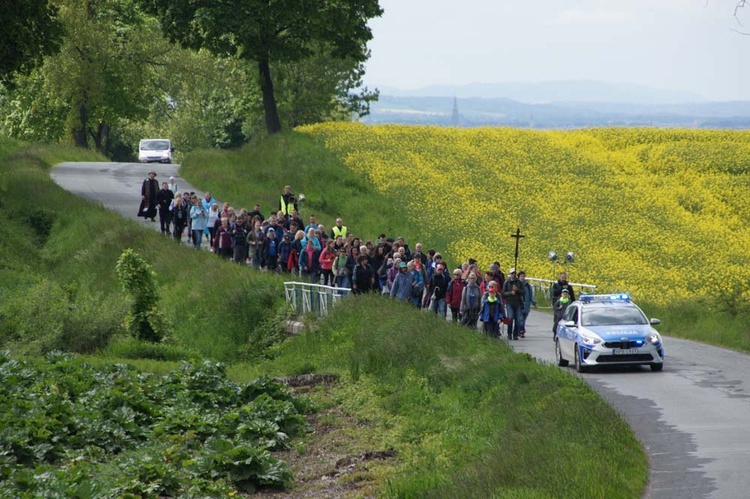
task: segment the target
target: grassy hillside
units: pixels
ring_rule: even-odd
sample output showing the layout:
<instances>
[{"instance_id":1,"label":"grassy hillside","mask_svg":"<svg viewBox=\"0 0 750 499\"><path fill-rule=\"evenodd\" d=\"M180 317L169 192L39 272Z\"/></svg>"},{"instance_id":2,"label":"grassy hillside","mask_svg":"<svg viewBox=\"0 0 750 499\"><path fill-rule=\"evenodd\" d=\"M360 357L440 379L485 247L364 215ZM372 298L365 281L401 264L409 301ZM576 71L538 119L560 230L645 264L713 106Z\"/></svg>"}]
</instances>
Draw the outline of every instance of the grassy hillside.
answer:
<instances>
[{"instance_id":1,"label":"grassy hillside","mask_svg":"<svg viewBox=\"0 0 750 499\"><path fill-rule=\"evenodd\" d=\"M188 488L221 496L246 486L247 447L208 439L203 450L198 442L217 431L271 428L264 424L237 425L247 413L282 420L265 406L228 412L217 425L213 414L196 408L191 396L210 406L209 386L222 398L237 392L224 378L222 365L203 363L204 368L186 368L188 392L177 397L152 381L174 387L168 378L153 378L111 363L123 361L115 355L146 356L152 360L125 361L162 374L176 365L158 358L207 357L233 362L227 370L234 380L247 381L262 373L277 375L331 371L341 377L335 386L310 391L321 410L313 419L317 430L275 456L291 462L298 478L320 469L320 483L334 483L342 495L373 494L395 497L556 497L574 489L579 497L639 497L647 479L647 463L639 444L622 420L584 382L550 366L542 366L496 342L381 297L346 300L333 315L302 336L279 342L278 325L264 323L283 297L278 277L243 270L212 255L175 245L171 240L62 191L49 180L47 158L72 159L71 151L51 150L31 151L18 144L0 140L0 175L3 258L0 268L0 348L32 356L55 349L91 352L84 360L51 355L26 365L2 356L2 370L11 376L2 385L5 400L24 403L7 414L35 412L27 420L43 422L44 433L25 429L26 418L15 418L14 433L5 433L23 453L24 463L13 463L12 478L3 481L3 490L41 496L105 496L112 493L155 497ZM296 134L272 139L257 148L235 153L257 159L260 151L272 158L291 141L299 141L286 158L297 160L290 176L266 170L270 181L312 187L319 181L341 194L350 188L357 201L332 193L327 204L309 203L323 216L348 212L349 206L368 206L357 213L375 228L391 222L389 231L416 234L408 220L393 216L393 206L307 136ZM173 345L146 346L118 340L127 304L114 274L115 261L125 247L132 247L157 270L164 313L175 328ZM65 454L76 462L68 468L57 467L67 429L58 422L71 417L89 429L117 434L118 451L82 448ZM221 183L195 183L238 205L262 199L260 182L238 183L239 171L227 176L236 190L223 191ZM354 459L366 450L392 450L394 457L355 466L350 474L330 475L341 455ZM58 377L53 390L67 390L54 402L26 403L50 393L48 382L27 374L32 370ZM206 155L206 171L234 164L237 156ZM96 408L71 405L78 387L91 399L96 384ZM169 427L185 435L163 436L162 411L169 413ZM158 422L153 429L168 440L151 442L145 420ZM318 444L329 445L329 462L319 463ZM172 402L187 402L192 412L174 411ZM312 470L293 464L305 460L318 463ZM58 436L54 449L38 438ZM272 404L293 420L297 417L279 404ZM300 479L294 492L303 493L306 481ZM316 156L328 173L314 169ZM101 421L88 419L93 412L105 416ZM608 423L591 427L591 417ZM203 474L220 469L214 480ZM275 159L275 167L291 170ZM352 223L359 232L368 228Z\"/></svg>"},{"instance_id":2,"label":"grassy hillside","mask_svg":"<svg viewBox=\"0 0 750 499\"><path fill-rule=\"evenodd\" d=\"M629 291L650 316L660 317L664 333L750 351L750 267L744 264L750 251L750 133L644 129L600 129L559 132L542 132L512 129L466 129L331 124L312 127L231 152L208 151L188 157L181 172L193 182L218 192L235 206L247 207L259 200L265 208L278 206L277 194L287 182L307 197L303 218L314 212L328 228L339 215L358 236L373 238L382 232L441 250L453 264L474 256L484 265L498 258L506 270L512 265L514 242L509 236L519 226L526 235L521 244L520 264L532 277L553 278L553 266L547 260L548 251L575 252L576 262L565 267L572 281L596 283L601 291Z\"/></svg>"},{"instance_id":3,"label":"grassy hillside","mask_svg":"<svg viewBox=\"0 0 750 499\"><path fill-rule=\"evenodd\" d=\"M332 316L320 323L318 329L277 347L275 358L254 366L250 373L331 372L339 374L344 382L333 393L333 399L343 410L339 417L326 419L322 436L341 427L347 417L357 421L351 435L363 435L362 441L355 437L355 453L393 448L397 450L397 464L375 462L356 467L351 476L363 489L384 492L386 497L476 498L481 497L533 498L548 497L639 497L648 471L639 445L619 416L596 395L585 382L553 366L536 364L529 356L513 353L506 345L445 321L431 314L420 314L411 307L376 295L342 301Z\"/></svg>"},{"instance_id":4,"label":"grassy hillside","mask_svg":"<svg viewBox=\"0 0 750 499\"><path fill-rule=\"evenodd\" d=\"M262 354L268 342L274 342L272 322L283 306L282 280L274 275L242 272L209 254L192 250L158 234L64 191L51 181L48 174L49 164L34 151L6 141L0 141L0 216L5 221L0 226L0 250L4 254L0 267L0 346L24 353L37 354L56 349L90 352L105 348L118 335L129 303L116 277L115 264L124 249L130 247L140 254L156 271L161 294L161 307L175 327L171 343L176 350L165 349L152 356L200 356L226 361ZM80 157L78 150L46 149L38 152L52 159ZM125 344L123 348L141 348Z\"/></svg>"}]
</instances>

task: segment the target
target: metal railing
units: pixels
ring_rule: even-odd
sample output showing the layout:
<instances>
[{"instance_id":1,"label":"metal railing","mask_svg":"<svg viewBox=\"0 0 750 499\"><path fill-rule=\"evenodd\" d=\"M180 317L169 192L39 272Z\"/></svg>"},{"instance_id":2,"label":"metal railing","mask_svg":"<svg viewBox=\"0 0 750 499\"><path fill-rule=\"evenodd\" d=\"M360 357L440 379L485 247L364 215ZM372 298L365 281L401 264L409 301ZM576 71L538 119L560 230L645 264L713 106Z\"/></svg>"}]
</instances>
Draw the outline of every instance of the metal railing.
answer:
<instances>
[{"instance_id":1,"label":"metal railing","mask_svg":"<svg viewBox=\"0 0 750 499\"><path fill-rule=\"evenodd\" d=\"M319 317L327 315L329 311L338 300L348 296L352 293L350 288L339 288L317 284L298 282L284 282L286 301L292 308L296 314L303 315L309 312L314 312Z\"/></svg>"},{"instance_id":2,"label":"metal railing","mask_svg":"<svg viewBox=\"0 0 750 499\"><path fill-rule=\"evenodd\" d=\"M543 293L544 296L551 298L551 289L553 284L557 282L556 280L543 279L537 278L526 278L534 288L535 294ZM592 284L574 283L570 283L568 284L574 288L579 288L580 292L584 292L589 294L594 292L597 286Z\"/></svg>"}]
</instances>

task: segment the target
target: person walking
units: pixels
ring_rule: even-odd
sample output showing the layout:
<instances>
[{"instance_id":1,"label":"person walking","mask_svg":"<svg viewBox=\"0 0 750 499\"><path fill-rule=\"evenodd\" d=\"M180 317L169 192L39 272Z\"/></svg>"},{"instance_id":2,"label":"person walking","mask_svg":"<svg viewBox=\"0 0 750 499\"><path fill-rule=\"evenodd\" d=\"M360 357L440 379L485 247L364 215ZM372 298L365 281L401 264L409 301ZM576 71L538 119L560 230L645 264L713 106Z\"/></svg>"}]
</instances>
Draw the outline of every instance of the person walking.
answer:
<instances>
[{"instance_id":1,"label":"person walking","mask_svg":"<svg viewBox=\"0 0 750 499\"><path fill-rule=\"evenodd\" d=\"M498 284L494 281L490 281L487 288L487 292L482 297L479 319L483 324L484 331L489 337L499 339L500 337L500 325L504 318L502 301L498 293Z\"/></svg>"},{"instance_id":2,"label":"person walking","mask_svg":"<svg viewBox=\"0 0 750 499\"><path fill-rule=\"evenodd\" d=\"M446 296L448 287L450 283L450 278L445 273L445 265L439 264L436 268L429 285L430 301L430 311L444 318L446 317Z\"/></svg>"},{"instance_id":3,"label":"person walking","mask_svg":"<svg viewBox=\"0 0 750 499\"><path fill-rule=\"evenodd\" d=\"M563 318L565 311L572 300L570 296L570 292L566 288L562 289L560 297L554 302L553 306L554 314L553 337L553 341L556 341L557 326L559 322Z\"/></svg>"},{"instance_id":4,"label":"person walking","mask_svg":"<svg viewBox=\"0 0 750 499\"><path fill-rule=\"evenodd\" d=\"M348 257L347 256L346 249L343 247L339 249L332 268L335 278L335 286L338 288L350 288L351 286L347 264Z\"/></svg>"},{"instance_id":5,"label":"person walking","mask_svg":"<svg viewBox=\"0 0 750 499\"><path fill-rule=\"evenodd\" d=\"M252 265L256 270L261 268L263 263L262 252L263 243L265 239L265 236L262 227L261 221L256 219L253 230L247 235L247 239L249 251L249 256L252 260Z\"/></svg>"},{"instance_id":6,"label":"person walking","mask_svg":"<svg viewBox=\"0 0 750 499\"><path fill-rule=\"evenodd\" d=\"M172 221L173 233L173 237L176 242L180 242L181 240L182 234L187 225L188 215L188 211L183 202L183 197L177 192L170 207Z\"/></svg>"},{"instance_id":7,"label":"person walking","mask_svg":"<svg viewBox=\"0 0 750 499\"><path fill-rule=\"evenodd\" d=\"M375 274L369 262L367 255L361 254L358 259L358 265L356 265L353 272L352 289L354 294L368 293L374 289L375 283Z\"/></svg>"},{"instance_id":8,"label":"person walking","mask_svg":"<svg viewBox=\"0 0 750 499\"><path fill-rule=\"evenodd\" d=\"M551 299L553 306L560 299L563 290L568 290L568 297L571 302L575 300L575 294L572 285L568 281L568 276L566 272L560 272L558 279L552 286L551 290L552 294ZM554 320L552 328L554 334L556 334L557 320Z\"/></svg>"},{"instance_id":9,"label":"person walking","mask_svg":"<svg viewBox=\"0 0 750 499\"><path fill-rule=\"evenodd\" d=\"M192 239L195 249L200 249L202 242L203 234L207 227L207 214L205 209L204 209L197 196L193 196L191 199L193 205L190 210L190 218L192 222Z\"/></svg>"},{"instance_id":10,"label":"person walking","mask_svg":"<svg viewBox=\"0 0 750 499\"><path fill-rule=\"evenodd\" d=\"M283 212L286 219L288 219L291 215L293 210L298 211L297 199L293 193L291 186L288 185L284 187L284 191L280 197L279 207L279 211Z\"/></svg>"},{"instance_id":11,"label":"person walking","mask_svg":"<svg viewBox=\"0 0 750 499\"><path fill-rule=\"evenodd\" d=\"M390 290L389 295L391 298L395 298L401 301L407 302L411 301L412 295L412 290L411 277L408 271L408 266L406 262L400 262L398 265L398 273L393 280L393 283Z\"/></svg>"},{"instance_id":12,"label":"person walking","mask_svg":"<svg viewBox=\"0 0 750 499\"><path fill-rule=\"evenodd\" d=\"M231 227L231 231L233 244L233 260L235 263L242 264L246 263L248 256L247 236L249 233L249 226L247 221L247 217L244 213L238 219L236 223Z\"/></svg>"},{"instance_id":13,"label":"person walking","mask_svg":"<svg viewBox=\"0 0 750 499\"><path fill-rule=\"evenodd\" d=\"M424 289L424 280L420 271L416 269L416 265L414 260L407 261L407 268L410 279L412 294L412 302L416 307L421 309L421 305Z\"/></svg>"},{"instance_id":14,"label":"person walking","mask_svg":"<svg viewBox=\"0 0 750 499\"><path fill-rule=\"evenodd\" d=\"M334 286L333 264L336 258L336 253L334 247L334 240L329 240L326 244L320 255L320 267L323 278L323 285L330 286Z\"/></svg>"},{"instance_id":15,"label":"person walking","mask_svg":"<svg viewBox=\"0 0 750 499\"><path fill-rule=\"evenodd\" d=\"M231 229L228 218L222 216L220 225L216 230L214 237L214 247L213 245L214 252L224 259L230 259L233 253L232 236Z\"/></svg>"},{"instance_id":16,"label":"person walking","mask_svg":"<svg viewBox=\"0 0 750 499\"><path fill-rule=\"evenodd\" d=\"M267 232L265 240L263 243L262 254L268 271L277 271L279 248L279 240L276 236L276 232L273 228L269 228Z\"/></svg>"},{"instance_id":17,"label":"person walking","mask_svg":"<svg viewBox=\"0 0 750 499\"><path fill-rule=\"evenodd\" d=\"M517 340L524 337L521 333L521 326L523 306L524 306L523 300L524 294L521 283L517 277L515 268L511 268L508 277L503 286L503 290L502 295L506 302L507 316L510 322L508 324L508 339Z\"/></svg>"},{"instance_id":18,"label":"person walking","mask_svg":"<svg viewBox=\"0 0 750 499\"><path fill-rule=\"evenodd\" d=\"M523 293L523 306L519 336L521 337L525 337L526 329L526 320L530 312L531 307L537 308L537 303L534 294L534 290L530 283L526 279L526 275L525 271L519 271L518 276L521 285L521 289Z\"/></svg>"},{"instance_id":19,"label":"person walking","mask_svg":"<svg viewBox=\"0 0 750 499\"><path fill-rule=\"evenodd\" d=\"M446 303L449 308L450 306L451 314L451 318L454 323L458 322L460 315L460 310L463 290L467 284L462 278L462 274L461 269L458 268L453 271L453 279L451 279L446 292Z\"/></svg>"},{"instance_id":20,"label":"person walking","mask_svg":"<svg viewBox=\"0 0 750 499\"><path fill-rule=\"evenodd\" d=\"M307 242L305 247L300 254L299 259L300 276L309 279L310 283L319 284L319 258L320 252L315 248L311 239L310 238Z\"/></svg>"},{"instance_id":21,"label":"person walking","mask_svg":"<svg viewBox=\"0 0 750 499\"><path fill-rule=\"evenodd\" d=\"M156 201L158 206L160 221L160 228L162 233L166 235L170 235L170 228L171 216L170 207L174 199L174 192L170 190L167 182L163 182L161 187L156 196Z\"/></svg>"},{"instance_id":22,"label":"person walking","mask_svg":"<svg viewBox=\"0 0 750 499\"><path fill-rule=\"evenodd\" d=\"M159 186L158 181L156 181L156 173L152 171L153 172L149 172L148 177L142 182L141 197L142 197L138 212L138 216L148 219L150 218L152 222L156 222L155 218L157 211L158 202L157 197Z\"/></svg>"},{"instance_id":23,"label":"person walking","mask_svg":"<svg viewBox=\"0 0 750 499\"><path fill-rule=\"evenodd\" d=\"M461 314L462 324L469 326L471 328L476 328L482 304L481 302L482 294L481 290L477 282L477 278L476 274L472 272L467 277L467 283L461 294L461 303L459 313Z\"/></svg>"}]
</instances>

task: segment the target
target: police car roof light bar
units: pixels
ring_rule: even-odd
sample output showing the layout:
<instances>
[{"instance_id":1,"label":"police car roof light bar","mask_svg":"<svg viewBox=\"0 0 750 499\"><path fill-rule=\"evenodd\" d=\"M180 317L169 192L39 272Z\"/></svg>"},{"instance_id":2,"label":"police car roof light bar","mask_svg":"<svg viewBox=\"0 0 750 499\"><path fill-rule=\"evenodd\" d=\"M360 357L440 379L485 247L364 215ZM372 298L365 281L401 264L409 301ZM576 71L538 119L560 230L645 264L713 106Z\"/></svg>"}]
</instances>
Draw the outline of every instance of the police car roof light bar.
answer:
<instances>
[{"instance_id":1,"label":"police car roof light bar","mask_svg":"<svg viewBox=\"0 0 750 499\"><path fill-rule=\"evenodd\" d=\"M588 303L598 301L630 301L630 295L623 293L618 294L584 295L579 297L579 300L584 303Z\"/></svg>"}]
</instances>

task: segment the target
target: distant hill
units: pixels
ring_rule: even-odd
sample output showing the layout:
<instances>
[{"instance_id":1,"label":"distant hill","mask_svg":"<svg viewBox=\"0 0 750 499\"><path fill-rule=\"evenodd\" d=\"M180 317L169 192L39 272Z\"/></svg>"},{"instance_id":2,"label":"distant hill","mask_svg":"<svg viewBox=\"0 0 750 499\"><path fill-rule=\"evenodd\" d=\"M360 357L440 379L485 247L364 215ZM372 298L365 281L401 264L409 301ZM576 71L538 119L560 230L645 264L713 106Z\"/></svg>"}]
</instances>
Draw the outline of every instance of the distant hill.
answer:
<instances>
[{"instance_id":1,"label":"distant hill","mask_svg":"<svg viewBox=\"0 0 750 499\"><path fill-rule=\"evenodd\" d=\"M468 127L479 126L510 126L534 128L553 128L558 129L603 126L639 126L750 129L750 101L669 103L652 104L621 102L561 101L534 104L506 98L455 97L459 118L457 124L453 119L454 96L395 96L382 89L379 102L371 104L371 114L361 121L368 123L388 123L425 124Z\"/></svg>"},{"instance_id":2,"label":"distant hill","mask_svg":"<svg viewBox=\"0 0 750 499\"><path fill-rule=\"evenodd\" d=\"M690 102L706 102L706 98L698 94L688 92L658 89L645 86L628 84L614 84L584 80L572 80L568 81L477 83L462 85L434 85L418 89L406 90L384 86L378 86L382 94L401 97L448 97L471 98L505 98L525 103L578 102L622 102L642 104L670 104Z\"/></svg>"}]
</instances>

